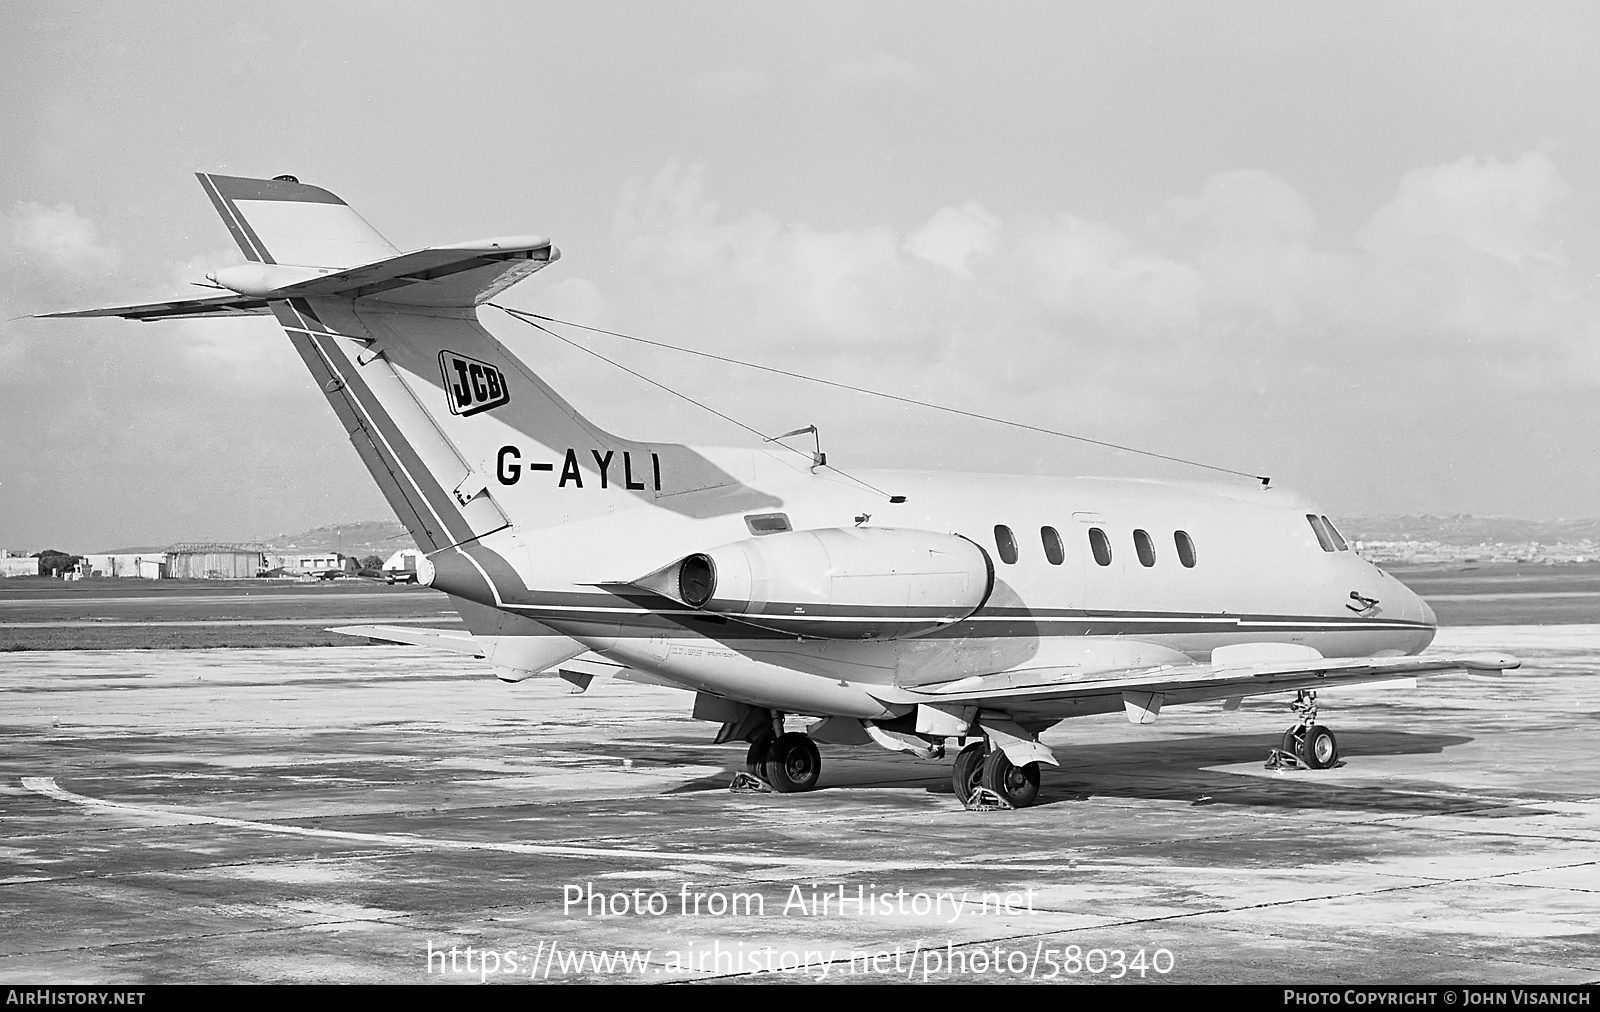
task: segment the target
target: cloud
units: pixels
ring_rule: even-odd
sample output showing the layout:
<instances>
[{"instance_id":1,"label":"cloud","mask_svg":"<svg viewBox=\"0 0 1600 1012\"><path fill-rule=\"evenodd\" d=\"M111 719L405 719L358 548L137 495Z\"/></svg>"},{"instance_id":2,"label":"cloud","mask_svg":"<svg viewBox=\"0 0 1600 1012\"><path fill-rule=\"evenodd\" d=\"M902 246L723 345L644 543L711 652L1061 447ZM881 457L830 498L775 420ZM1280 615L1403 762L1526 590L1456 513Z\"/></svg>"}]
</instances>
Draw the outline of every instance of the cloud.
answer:
<instances>
[{"instance_id":1,"label":"cloud","mask_svg":"<svg viewBox=\"0 0 1600 1012\"><path fill-rule=\"evenodd\" d=\"M1600 314L1578 277L1537 252L1539 230L1555 220L1566 188L1544 155L1535 153L1508 165L1471 159L1406 174L1360 238L1322 235L1311 203L1287 181L1260 170L1222 172L1154 208L1142 227L1127 227L1066 212L1002 219L973 200L934 209L922 225L901 233L881 223L825 231L756 210L728 214L713 200L700 171L672 165L629 191L615 220L623 260L598 289L617 328L1053 427L1213 459L1246 456L1355 481L1391 456L1397 464L1438 454L1429 418L1457 417L1463 403L1525 397L1531 412L1600 384ZM952 467L947 457L914 449L945 424L866 404L846 404L824 392L807 395L808 410L897 453L895 462ZM770 386L712 368L695 371L659 357L651 365L743 418L778 418ZM982 469L1061 468L1054 456L1026 456L1025 440L971 435ZM1387 442L1376 448L1364 434L1382 432Z\"/></svg>"},{"instance_id":2,"label":"cloud","mask_svg":"<svg viewBox=\"0 0 1600 1012\"><path fill-rule=\"evenodd\" d=\"M5 220L5 229L10 241L10 254L22 269L32 268L35 273L64 272L75 275L91 274L114 269L120 260L117 252L103 241L94 222L78 213L72 206L64 203L52 207L33 202L18 202Z\"/></svg>"},{"instance_id":3,"label":"cloud","mask_svg":"<svg viewBox=\"0 0 1600 1012\"><path fill-rule=\"evenodd\" d=\"M906 238L904 248L914 256L945 267L961 278L968 279L972 276L967 266L969 259L986 257L995 251L1000 240L1000 220L973 201L968 201L959 208L946 207L938 210L926 224Z\"/></svg>"},{"instance_id":4,"label":"cloud","mask_svg":"<svg viewBox=\"0 0 1600 1012\"><path fill-rule=\"evenodd\" d=\"M1377 211L1359 239L1364 247L1375 252L1387 252L1435 239L1454 239L1483 254L1514 264L1533 257L1561 263L1541 230L1552 211L1570 195L1571 189L1547 155L1540 151L1528 151L1509 164L1490 158L1465 157L1453 163L1406 172L1396 197Z\"/></svg>"},{"instance_id":5,"label":"cloud","mask_svg":"<svg viewBox=\"0 0 1600 1012\"><path fill-rule=\"evenodd\" d=\"M1220 172L1207 179L1198 195L1174 197L1166 202L1150 222L1154 230L1168 239L1193 248L1222 246L1241 247L1272 247L1310 240L1317 222L1307 199L1286 182L1259 169Z\"/></svg>"}]
</instances>

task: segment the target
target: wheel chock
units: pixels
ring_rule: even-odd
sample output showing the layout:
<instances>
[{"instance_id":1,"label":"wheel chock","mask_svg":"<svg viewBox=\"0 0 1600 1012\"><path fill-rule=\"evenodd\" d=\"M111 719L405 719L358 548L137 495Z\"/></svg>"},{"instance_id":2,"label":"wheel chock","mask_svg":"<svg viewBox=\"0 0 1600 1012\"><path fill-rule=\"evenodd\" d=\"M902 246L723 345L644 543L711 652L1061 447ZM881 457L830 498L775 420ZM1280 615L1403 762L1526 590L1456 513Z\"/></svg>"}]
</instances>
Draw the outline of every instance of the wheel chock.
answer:
<instances>
[{"instance_id":1,"label":"wheel chock","mask_svg":"<svg viewBox=\"0 0 1600 1012\"><path fill-rule=\"evenodd\" d=\"M970 811L988 812L995 811L1011 811L1015 808L1009 801L995 792L983 786L977 786L971 796L963 802L965 808Z\"/></svg>"},{"instance_id":2,"label":"wheel chock","mask_svg":"<svg viewBox=\"0 0 1600 1012\"><path fill-rule=\"evenodd\" d=\"M1302 770L1307 768L1294 753L1286 751L1280 748L1275 747L1270 750L1264 768L1271 770Z\"/></svg>"},{"instance_id":3,"label":"wheel chock","mask_svg":"<svg viewBox=\"0 0 1600 1012\"><path fill-rule=\"evenodd\" d=\"M774 793L772 786L765 781L745 771L737 772L729 787L730 792L737 794L751 794Z\"/></svg>"}]
</instances>

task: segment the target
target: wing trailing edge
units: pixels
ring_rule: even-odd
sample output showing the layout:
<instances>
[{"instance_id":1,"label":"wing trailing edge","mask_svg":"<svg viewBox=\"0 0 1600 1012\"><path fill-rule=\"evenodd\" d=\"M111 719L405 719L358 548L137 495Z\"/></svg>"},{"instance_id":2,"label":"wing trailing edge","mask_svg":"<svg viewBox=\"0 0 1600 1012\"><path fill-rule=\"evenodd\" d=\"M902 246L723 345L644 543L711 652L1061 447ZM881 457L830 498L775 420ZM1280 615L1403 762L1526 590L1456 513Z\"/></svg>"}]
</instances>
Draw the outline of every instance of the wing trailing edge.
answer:
<instances>
[{"instance_id":1,"label":"wing trailing edge","mask_svg":"<svg viewBox=\"0 0 1600 1012\"><path fill-rule=\"evenodd\" d=\"M1350 684L1391 681L1454 671L1500 671L1518 668L1521 661L1508 655L1481 654L1458 656L1419 656L1376 658L1341 658L1233 665L1200 663L1117 670L1087 674L1077 670L1047 669L1017 670L910 688L873 690L874 696L886 702L985 705L1010 708L1089 697L1140 694L1166 696L1172 702L1196 702Z\"/></svg>"}]
</instances>

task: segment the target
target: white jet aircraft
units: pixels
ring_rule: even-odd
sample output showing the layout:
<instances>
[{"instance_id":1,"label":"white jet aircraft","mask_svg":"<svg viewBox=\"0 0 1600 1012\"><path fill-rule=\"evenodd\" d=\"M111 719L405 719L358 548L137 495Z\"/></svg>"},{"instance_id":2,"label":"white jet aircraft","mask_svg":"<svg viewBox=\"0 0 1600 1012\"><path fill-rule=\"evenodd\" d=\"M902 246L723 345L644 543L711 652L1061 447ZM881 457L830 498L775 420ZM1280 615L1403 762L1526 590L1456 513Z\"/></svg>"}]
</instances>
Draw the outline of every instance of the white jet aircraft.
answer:
<instances>
[{"instance_id":1,"label":"white jet aircraft","mask_svg":"<svg viewBox=\"0 0 1600 1012\"><path fill-rule=\"evenodd\" d=\"M208 275L228 295L56 315L158 320L271 313L281 323L397 515L426 554L418 580L451 596L473 636L469 644L506 678L563 668L580 676L618 670L695 691L694 716L722 723L716 742L749 741L746 785L785 792L814 788L822 765L815 742L876 744L932 759L953 739L966 743L953 763L954 792L969 807L1021 807L1036 799L1040 766L1057 762L1038 734L1068 717L1120 711L1143 724L1171 705L1295 691L1298 722L1283 735L1281 755L1316 770L1338 762L1336 736L1316 721L1315 690L1348 683L1398 681L1436 672L1516 668L1510 656L1418 656L1434 637L1436 616L1416 594L1354 553L1327 518L1281 489L1209 487L1147 481L875 472L853 479L798 456L616 436L591 422L481 326L476 307L560 257L542 236L501 237L401 253L335 194L286 176L263 180L201 173L199 180L248 260ZM819 718L804 731L785 730L789 716Z\"/></svg>"}]
</instances>

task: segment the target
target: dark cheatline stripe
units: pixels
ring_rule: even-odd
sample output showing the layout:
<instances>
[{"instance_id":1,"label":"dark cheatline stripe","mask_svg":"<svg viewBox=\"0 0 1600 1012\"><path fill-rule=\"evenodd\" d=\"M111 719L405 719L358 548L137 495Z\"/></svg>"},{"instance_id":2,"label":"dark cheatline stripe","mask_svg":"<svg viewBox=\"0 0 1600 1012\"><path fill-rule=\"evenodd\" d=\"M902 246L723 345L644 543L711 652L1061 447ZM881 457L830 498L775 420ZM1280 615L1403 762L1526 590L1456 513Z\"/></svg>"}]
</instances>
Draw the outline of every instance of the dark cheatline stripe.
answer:
<instances>
[{"instance_id":1,"label":"dark cheatline stripe","mask_svg":"<svg viewBox=\"0 0 1600 1012\"><path fill-rule=\"evenodd\" d=\"M443 524L428 511L424 494L401 468L400 462L383 444L363 406L350 395L350 386L340 376L317 339L305 333L307 322L294 306L281 302L273 304L279 320L345 427L353 445L401 520L431 552L446 547L453 540ZM338 378L343 385L337 391L326 391L327 382Z\"/></svg>"},{"instance_id":2,"label":"dark cheatline stripe","mask_svg":"<svg viewBox=\"0 0 1600 1012\"><path fill-rule=\"evenodd\" d=\"M1112 615L1064 617L997 616L984 621L966 620L924 634L920 639L1004 638L1050 636L1211 634L1319 632L1323 633L1425 630L1427 625L1394 621L1346 621L1339 617L1295 616L1265 616L1253 621L1230 616L1191 615L1163 619L1148 616L1126 617ZM593 595L549 595L569 599L564 605L553 604L540 594L505 593L506 584L500 584L506 609L555 627L576 625L620 627L624 638L658 635L675 629L698 635L725 636L730 629L738 629L738 638L794 640L798 633L785 631L769 618L762 618L765 628L710 613L697 612L658 598L654 605L637 605L620 599L607 603L591 601L587 606L572 600ZM839 639L852 639L858 636L863 624L840 622L836 633ZM813 615L807 623L806 634L815 637L820 623Z\"/></svg>"},{"instance_id":3,"label":"dark cheatline stripe","mask_svg":"<svg viewBox=\"0 0 1600 1012\"><path fill-rule=\"evenodd\" d=\"M1330 615L1220 614L1213 613L1004 607L984 610L966 619L951 624L950 628L979 629L997 625L1094 624L1159 625L1178 630L1211 625L1230 629L1267 627L1379 629L1427 629L1425 624L1403 620ZM509 607L553 610L572 609L588 613L653 614L721 621L738 621L740 617L707 612L645 592L529 591L517 589L502 594ZM829 618L848 619L910 621L937 618L936 613L914 608L874 608L863 606L822 606L806 604L807 614L793 617L796 622L810 623ZM749 616L771 624L789 617L779 614Z\"/></svg>"},{"instance_id":4,"label":"dark cheatline stripe","mask_svg":"<svg viewBox=\"0 0 1600 1012\"><path fill-rule=\"evenodd\" d=\"M341 359L338 352L328 346L336 340L314 315L307 315L304 300L294 300L291 304L301 318L300 327L326 336L313 337L321 353L343 382L343 389L374 431L387 446L410 479L410 483L444 528L449 544L459 543L475 536L447 494L441 487L355 369L341 369L337 364Z\"/></svg>"}]
</instances>

